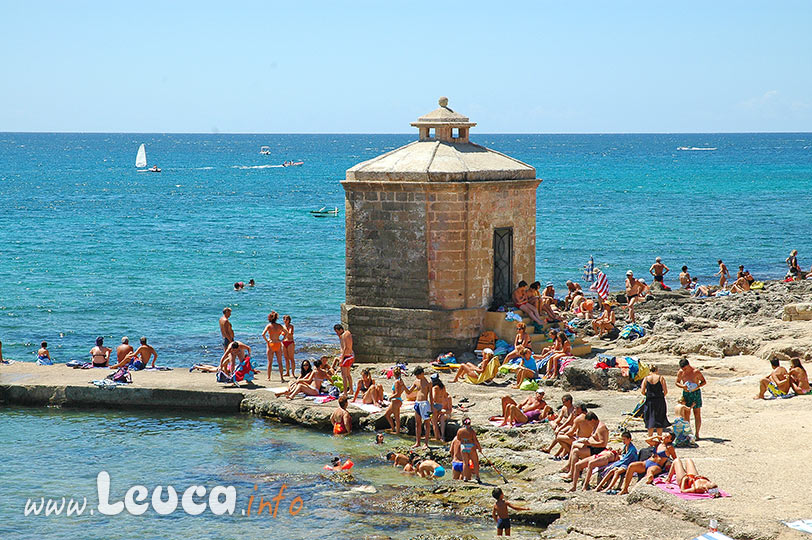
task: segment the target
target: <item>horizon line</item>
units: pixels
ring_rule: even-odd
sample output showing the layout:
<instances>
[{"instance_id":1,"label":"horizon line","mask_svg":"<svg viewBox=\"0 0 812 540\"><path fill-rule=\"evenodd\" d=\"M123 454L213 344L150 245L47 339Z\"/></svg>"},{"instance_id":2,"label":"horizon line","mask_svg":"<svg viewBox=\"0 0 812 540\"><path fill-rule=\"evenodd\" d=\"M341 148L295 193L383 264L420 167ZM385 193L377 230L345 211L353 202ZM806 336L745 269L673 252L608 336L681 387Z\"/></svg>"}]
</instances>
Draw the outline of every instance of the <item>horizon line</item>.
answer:
<instances>
[{"instance_id":1,"label":"horizon line","mask_svg":"<svg viewBox=\"0 0 812 540\"><path fill-rule=\"evenodd\" d=\"M153 132L139 131L0 131L0 135L11 134L37 134L106 135L114 134L131 135L334 135L416 135L416 131L402 132L231 132L223 131L211 132L157 131ZM780 134L794 134L811 135L812 131L705 131L689 132L677 131L673 132L661 131L643 131L637 132L632 131L628 132L488 132L477 133L484 136L497 135L713 135Z\"/></svg>"}]
</instances>

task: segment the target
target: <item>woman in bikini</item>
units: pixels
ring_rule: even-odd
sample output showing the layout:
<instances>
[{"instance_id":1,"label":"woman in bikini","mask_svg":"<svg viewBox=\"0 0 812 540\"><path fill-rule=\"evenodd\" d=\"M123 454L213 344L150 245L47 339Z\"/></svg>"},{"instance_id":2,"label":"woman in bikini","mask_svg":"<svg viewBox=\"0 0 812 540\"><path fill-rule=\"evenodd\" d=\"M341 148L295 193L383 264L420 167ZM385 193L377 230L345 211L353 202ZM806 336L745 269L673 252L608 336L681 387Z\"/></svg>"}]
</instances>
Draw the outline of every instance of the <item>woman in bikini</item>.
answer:
<instances>
[{"instance_id":1,"label":"woman in bikini","mask_svg":"<svg viewBox=\"0 0 812 540\"><path fill-rule=\"evenodd\" d=\"M272 365L274 356L276 356L281 382L285 382L283 371L282 343L279 337L284 333L284 329L281 325L277 323L278 317L278 312L272 311L268 316L268 323L262 333L262 337L266 340L268 362L267 373L267 380L271 380Z\"/></svg>"},{"instance_id":2,"label":"woman in bikini","mask_svg":"<svg viewBox=\"0 0 812 540\"><path fill-rule=\"evenodd\" d=\"M547 365L546 379L557 379L560 375L559 371L560 361L564 358L571 355L571 345L569 340L564 331L559 331L557 334L557 340L555 344L555 350L548 360Z\"/></svg>"},{"instance_id":3,"label":"woman in bikini","mask_svg":"<svg viewBox=\"0 0 812 540\"><path fill-rule=\"evenodd\" d=\"M400 412L403 402L403 396L407 389L406 385L401 379L401 368L396 366L392 369L394 381L392 388L392 395L390 398L390 404L384 412L384 416L390 424L390 433L400 434Z\"/></svg>"},{"instance_id":4,"label":"woman in bikini","mask_svg":"<svg viewBox=\"0 0 812 540\"><path fill-rule=\"evenodd\" d=\"M652 484L655 476L661 473L669 458L676 460L677 458L673 444L674 436L669 430L663 433L662 437L656 436L646 439L646 442L651 446L655 446L655 451L649 459L632 463L628 467L625 475L623 487L620 495L628 494L628 489L632 479L635 474L645 474L644 480L646 484Z\"/></svg>"},{"instance_id":5,"label":"woman in bikini","mask_svg":"<svg viewBox=\"0 0 812 540\"><path fill-rule=\"evenodd\" d=\"M283 318L283 333L282 346L285 362L285 376L295 377L295 359L294 355L295 351L294 332L294 326L289 315L285 315Z\"/></svg>"},{"instance_id":6,"label":"woman in bikini","mask_svg":"<svg viewBox=\"0 0 812 540\"><path fill-rule=\"evenodd\" d=\"M600 338L609 333L615 327L616 317L614 310L614 304L611 302L604 302L604 311L598 318L592 322L593 331Z\"/></svg>"},{"instance_id":7,"label":"woman in bikini","mask_svg":"<svg viewBox=\"0 0 812 540\"><path fill-rule=\"evenodd\" d=\"M317 396L321 394L321 388L324 381L329 379L329 375L321 368L322 361L318 360L314 362L315 368L311 373L302 379L286 392L277 395L279 396L283 395L289 399L293 399L298 393L303 393L309 396Z\"/></svg>"},{"instance_id":8,"label":"woman in bikini","mask_svg":"<svg viewBox=\"0 0 812 540\"><path fill-rule=\"evenodd\" d=\"M791 361L791 367L789 371L791 386L796 395L805 395L812 394L812 389L811 389L807 373L804 367L803 367L799 358L793 358Z\"/></svg>"},{"instance_id":9,"label":"woman in bikini","mask_svg":"<svg viewBox=\"0 0 812 540\"><path fill-rule=\"evenodd\" d=\"M517 330L514 342L514 350L507 354L503 362L505 364L514 359L519 357L520 355L519 349L523 347L526 348L531 348L532 342L530 337L526 330L526 324L522 322L518 322L516 325Z\"/></svg>"},{"instance_id":10,"label":"woman in bikini","mask_svg":"<svg viewBox=\"0 0 812 540\"><path fill-rule=\"evenodd\" d=\"M95 346L90 351L91 360L94 367L107 367L109 362L109 357L113 349L103 346L103 337L97 337Z\"/></svg>"},{"instance_id":11,"label":"woman in bikini","mask_svg":"<svg viewBox=\"0 0 812 540\"><path fill-rule=\"evenodd\" d=\"M382 406L384 392L383 387L375 382L371 375L371 372L369 368L363 368L361 380L358 383L353 399L354 402L361 393L363 403L368 404L377 404L378 406Z\"/></svg>"},{"instance_id":12,"label":"woman in bikini","mask_svg":"<svg viewBox=\"0 0 812 540\"><path fill-rule=\"evenodd\" d=\"M711 482L708 478L699 475L693 460L689 458L685 460L684 465L681 459L678 458L673 461L667 480L669 484L675 475L680 489L681 493L687 493L704 494L718 487L715 483Z\"/></svg>"},{"instance_id":13,"label":"woman in bikini","mask_svg":"<svg viewBox=\"0 0 812 540\"><path fill-rule=\"evenodd\" d=\"M516 382L512 387L515 389L519 389L524 380L534 380L538 378L538 370L536 362L531 349L523 347L519 350L521 366L516 369Z\"/></svg>"}]
</instances>

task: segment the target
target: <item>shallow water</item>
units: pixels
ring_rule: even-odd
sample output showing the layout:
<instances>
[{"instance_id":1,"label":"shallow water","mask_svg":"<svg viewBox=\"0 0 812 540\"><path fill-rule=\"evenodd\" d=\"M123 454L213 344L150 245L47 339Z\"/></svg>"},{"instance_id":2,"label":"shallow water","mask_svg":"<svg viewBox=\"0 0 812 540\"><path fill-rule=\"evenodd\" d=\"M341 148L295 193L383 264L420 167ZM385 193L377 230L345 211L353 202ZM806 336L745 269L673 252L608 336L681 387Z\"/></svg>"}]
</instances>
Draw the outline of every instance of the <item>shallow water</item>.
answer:
<instances>
[{"instance_id":1,"label":"shallow water","mask_svg":"<svg viewBox=\"0 0 812 540\"><path fill-rule=\"evenodd\" d=\"M0 339L5 357L30 361L41 339L47 340L57 361L85 358L97 335L107 336L107 345L116 345L121 335L148 336L166 365L187 366L196 361L214 362L219 354L217 320L224 305L234 307L233 322L238 338L255 346L269 310L293 315L299 347L336 343L331 331L344 295L344 217L316 219L307 211L324 206L343 208L343 190L339 183L348 167L416 139L414 135L217 135L29 134L0 133ZM532 164L543 181L538 192L537 280L553 280L560 291L566 278L578 278L590 254L608 275L612 289L619 289L627 267L643 275L658 254L677 274L682 263L708 283L717 259L724 258L732 272L742 263L758 278L782 276L789 249L798 248L804 269L812 262L812 134L532 135L492 135L472 133L472 140ZM137 173L133 162L139 143L146 143L149 162L162 166L162 174ZM235 293L232 283L256 278L257 288ZM304 159L304 167L272 168L286 159ZM716 151L677 151L682 147L716 147ZM259 146L270 145L272 156L260 156Z\"/></svg>"},{"instance_id":2,"label":"shallow water","mask_svg":"<svg viewBox=\"0 0 812 540\"><path fill-rule=\"evenodd\" d=\"M0 414L0 454L0 475L3 479L3 492L0 501L0 538L100 538L119 539L142 538L247 538L358 539L375 532L402 539L424 532L450 532L464 530L486 539L494 534L488 515L479 519L422 513L408 514L388 512L380 504L406 486L424 485L429 481L402 476L380 458L383 448L373 444L374 435L365 433L342 439L249 416L212 416L16 408L3 408ZM96 477L102 469L111 475L109 503L123 501L126 491L134 485L146 485L150 498L156 485L164 485L163 500L167 498L166 486L172 485L180 496L190 485L206 486L207 494L197 500L208 500L208 491L219 485L236 487L237 499L235 515L216 516L208 509L198 516L187 515L180 504L175 512L161 516L151 507L142 516L131 515L125 510L115 516L99 515ZM83 516L24 515L26 499L87 497L87 510ZM352 493L349 486L331 481L323 467L333 455L350 456L356 465L352 469L358 485L376 485L377 495ZM260 496L270 499L278 495L281 484L287 485L275 518L256 514ZM517 538L538 538L530 529L513 527ZM299 496L303 505L295 517L290 514L290 501ZM255 497L252 516L240 515L252 493ZM446 476L440 483L452 482Z\"/></svg>"}]
</instances>

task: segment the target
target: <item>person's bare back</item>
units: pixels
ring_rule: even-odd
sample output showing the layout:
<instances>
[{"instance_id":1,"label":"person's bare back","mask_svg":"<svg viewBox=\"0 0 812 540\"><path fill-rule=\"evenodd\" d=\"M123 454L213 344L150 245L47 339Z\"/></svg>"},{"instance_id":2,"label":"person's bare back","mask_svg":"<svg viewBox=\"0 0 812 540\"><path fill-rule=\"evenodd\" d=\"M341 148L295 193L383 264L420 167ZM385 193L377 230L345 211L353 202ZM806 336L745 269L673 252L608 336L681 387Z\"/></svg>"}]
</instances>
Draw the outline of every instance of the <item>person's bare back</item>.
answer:
<instances>
[{"instance_id":1,"label":"person's bare back","mask_svg":"<svg viewBox=\"0 0 812 540\"><path fill-rule=\"evenodd\" d=\"M231 308L224 308L223 313L219 320L219 325L221 333L223 340L223 346L225 350L234 339L234 332L229 318L231 314Z\"/></svg>"}]
</instances>

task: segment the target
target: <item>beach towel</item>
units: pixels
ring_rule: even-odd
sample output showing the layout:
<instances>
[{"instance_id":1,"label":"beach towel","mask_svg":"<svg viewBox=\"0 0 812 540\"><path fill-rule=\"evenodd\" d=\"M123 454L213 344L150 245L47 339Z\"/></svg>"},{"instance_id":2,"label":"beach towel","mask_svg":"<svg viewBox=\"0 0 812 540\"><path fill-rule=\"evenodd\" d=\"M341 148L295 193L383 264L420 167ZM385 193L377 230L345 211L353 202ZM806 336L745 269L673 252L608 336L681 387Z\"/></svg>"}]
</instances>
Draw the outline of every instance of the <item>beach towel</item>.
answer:
<instances>
[{"instance_id":1,"label":"beach towel","mask_svg":"<svg viewBox=\"0 0 812 540\"><path fill-rule=\"evenodd\" d=\"M374 413L379 412L383 409L377 405L371 404L366 404L361 400L355 400L350 404L364 411L370 413Z\"/></svg>"},{"instance_id":2,"label":"beach towel","mask_svg":"<svg viewBox=\"0 0 812 540\"><path fill-rule=\"evenodd\" d=\"M495 356L499 356L503 357L513 350L513 346L507 342L500 339L496 341L494 348L494 352Z\"/></svg>"},{"instance_id":3,"label":"beach towel","mask_svg":"<svg viewBox=\"0 0 812 540\"><path fill-rule=\"evenodd\" d=\"M271 392L276 393L280 393L287 392L288 388L289 387L283 386L282 387L266 388L262 388L262 390Z\"/></svg>"},{"instance_id":4,"label":"beach towel","mask_svg":"<svg viewBox=\"0 0 812 540\"><path fill-rule=\"evenodd\" d=\"M663 491L676 496L684 500L688 500L711 499L715 498L713 494L709 493L682 493L678 485L672 481L671 483L666 483L664 479L660 477L654 479L654 485ZM720 497L730 497L729 494L719 489L718 493Z\"/></svg>"},{"instance_id":5,"label":"beach towel","mask_svg":"<svg viewBox=\"0 0 812 540\"><path fill-rule=\"evenodd\" d=\"M639 369L639 362L637 358L633 357L625 357L625 360L628 366L629 372L629 377L633 380L637 380L637 376Z\"/></svg>"},{"instance_id":6,"label":"beach towel","mask_svg":"<svg viewBox=\"0 0 812 540\"><path fill-rule=\"evenodd\" d=\"M812 534L812 518L807 520L799 520L791 522L783 521L782 523L791 528L799 531Z\"/></svg>"},{"instance_id":7,"label":"beach towel","mask_svg":"<svg viewBox=\"0 0 812 540\"><path fill-rule=\"evenodd\" d=\"M324 404L338 399L334 397L329 395L320 395L318 396L309 396L304 399L310 400L318 404Z\"/></svg>"},{"instance_id":8,"label":"beach towel","mask_svg":"<svg viewBox=\"0 0 812 540\"><path fill-rule=\"evenodd\" d=\"M608 296L609 290L608 280L605 274L599 270L595 270L595 281L589 288L589 290L594 291L602 300L606 300Z\"/></svg>"},{"instance_id":9,"label":"beach towel","mask_svg":"<svg viewBox=\"0 0 812 540\"><path fill-rule=\"evenodd\" d=\"M525 391L534 391L538 389L539 385L537 381L532 379L526 379L521 384L519 389Z\"/></svg>"},{"instance_id":10,"label":"beach towel","mask_svg":"<svg viewBox=\"0 0 812 540\"><path fill-rule=\"evenodd\" d=\"M172 368L164 366L156 366L158 367L154 367L146 368L145 371L170 371L173 369Z\"/></svg>"},{"instance_id":11,"label":"beach towel","mask_svg":"<svg viewBox=\"0 0 812 540\"><path fill-rule=\"evenodd\" d=\"M559 374L563 374L567 366L577 359L577 357L572 356L568 356L561 359L560 358L559 367Z\"/></svg>"},{"instance_id":12,"label":"beach towel","mask_svg":"<svg viewBox=\"0 0 812 540\"><path fill-rule=\"evenodd\" d=\"M764 282L760 281L754 281L750 286L751 291L752 290L757 290L764 289ZM806 278L808 279L812 279L812 278Z\"/></svg>"},{"instance_id":13,"label":"beach towel","mask_svg":"<svg viewBox=\"0 0 812 540\"><path fill-rule=\"evenodd\" d=\"M510 428L518 428L527 425L541 423L535 420L524 423L518 423L512 426L509 423L505 425L501 425L503 418L502 416L494 416L489 419L489 423L494 427L507 429Z\"/></svg>"},{"instance_id":14,"label":"beach towel","mask_svg":"<svg viewBox=\"0 0 812 540\"><path fill-rule=\"evenodd\" d=\"M635 323L630 323L623 327L620 333L619 337L623 339L627 339L631 341L636 339L640 337L644 337L646 333L645 329L641 326Z\"/></svg>"},{"instance_id":15,"label":"beach towel","mask_svg":"<svg viewBox=\"0 0 812 540\"><path fill-rule=\"evenodd\" d=\"M119 386L126 386L126 383L115 382L110 379L105 379L101 380L94 380L89 382L99 388L113 389Z\"/></svg>"},{"instance_id":16,"label":"beach towel","mask_svg":"<svg viewBox=\"0 0 812 540\"><path fill-rule=\"evenodd\" d=\"M672 424L672 430L674 434L674 441L673 443L675 447L691 447L695 445L695 441L690 422L680 417L674 420Z\"/></svg>"},{"instance_id":17,"label":"beach towel","mask_svg":"<svg viewBox=\"0 0 812 540\"><path fill-rule=\"evenodd\" d=\"M717 532L709 532L693 539L694 540L733 540L733 539L721 533Z\"/></svg>"},{"instance_id":18,"label":"beach towel","mask_svg":"<svg viewBox=\"0 0 812 540\"><path fill-rule=\"evenodd\" d=\"M583 281L590 283L595 282L595 276L594 259L591 255L588 263L584 266Z\"/></svg>"},{"instance_id":19,"label":"beach towel","mask_svg":"<svg viewBox=\"0 0 812 540\"><path fill-rule=\"evenodd\" d=\"M500 366L500 362L498 357L494 357L483 372L475 378L470 376L466 376L467 383L476 384L481 384L490 381L495 377L498 372Z\"/></svg>"}]
</instances>

